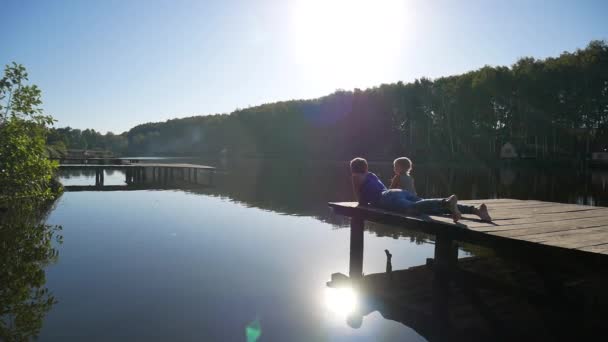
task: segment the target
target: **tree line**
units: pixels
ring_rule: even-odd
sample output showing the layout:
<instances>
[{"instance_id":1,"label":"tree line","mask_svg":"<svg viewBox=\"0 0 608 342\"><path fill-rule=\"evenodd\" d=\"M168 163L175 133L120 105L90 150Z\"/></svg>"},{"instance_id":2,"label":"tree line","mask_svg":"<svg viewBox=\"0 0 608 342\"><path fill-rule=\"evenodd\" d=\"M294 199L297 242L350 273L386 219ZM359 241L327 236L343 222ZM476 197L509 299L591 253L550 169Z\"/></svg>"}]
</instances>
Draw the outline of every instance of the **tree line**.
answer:
<instances>
[{"instance_id":1,"label":"tree line","mask_svg":"<svg viewBox=\"0 0 608 342\"><path fill-rule=\"evenodd\" d=\"M487 66L464 74L434 79L422 78L410 83L384 84L370 89L349 91L339 90L327 96L310 100L295 100L265 104L235 111L229 114L198 116L139 125L125 133L99 139L100 134L90 135L80 132L87 146L101 146L134 155L249 156L309 158L350 158L356 154L370 158L390 158L396 155L408 155L420 160L444 160L448 159L485 160L497 158L502 146L508 142L516 147L520 156L542 159L585 158L591 152L608 147L608 46L606 41L593 41L585 48L544 59L522 58L511 66ZM121 136L119 143L109 143ZM64 137L70 132L60 132Z\"/></svg>"},{"instance_id":2,"label":"tree line","mask_svg":"<svg viewBox=\"0 0 608 342\"><path fill-rule=\"evenodd\" d=\"M93 129L89 129L81 130L68 127L62 128L51 128L47 137L47 143L51 151L59 156L66 154L68 149L87 150L94 150L111 151L116 154L120 155L127 152L127 137L126 133L120 134L115 134L111 132L103 134Z\"/></svg>"}]
</instances>

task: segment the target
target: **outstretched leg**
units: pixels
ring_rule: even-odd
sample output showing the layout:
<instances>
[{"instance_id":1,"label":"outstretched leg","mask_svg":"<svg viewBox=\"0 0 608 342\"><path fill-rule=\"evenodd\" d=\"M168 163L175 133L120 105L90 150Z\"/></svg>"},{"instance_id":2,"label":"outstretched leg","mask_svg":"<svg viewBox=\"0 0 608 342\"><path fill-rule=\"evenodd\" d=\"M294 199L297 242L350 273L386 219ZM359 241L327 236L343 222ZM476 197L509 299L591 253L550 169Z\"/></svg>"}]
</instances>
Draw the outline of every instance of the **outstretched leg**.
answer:
<instances>
[{"instance_id":1,"label":"outstretched leg","mask_svg":"<svg viewBox=\"0 0 608 342\"><path fill-rule=\"evenodd\" d=\"M454 222L458 222L461 218L462 214L459 210L457 200L458 202L457 196L453 194L446 199L447 207L447 208L450 212L451 215Z\"/></svg>"},{"instance_id":2,"label":"outstretched leg","mask_svg":"<svg viewBox=\"0 0 608 342\"><path fill-rule=\"evenodd\" d=\"M491 222L491 218L488 211L487 207L485 204L481 204L479 207L475 207L470 205L463 205L457 204L457 208L460 213L463 214L470 214L474 215L479 216L482 221L487 222Z\"/></svg>"}]
</instances>

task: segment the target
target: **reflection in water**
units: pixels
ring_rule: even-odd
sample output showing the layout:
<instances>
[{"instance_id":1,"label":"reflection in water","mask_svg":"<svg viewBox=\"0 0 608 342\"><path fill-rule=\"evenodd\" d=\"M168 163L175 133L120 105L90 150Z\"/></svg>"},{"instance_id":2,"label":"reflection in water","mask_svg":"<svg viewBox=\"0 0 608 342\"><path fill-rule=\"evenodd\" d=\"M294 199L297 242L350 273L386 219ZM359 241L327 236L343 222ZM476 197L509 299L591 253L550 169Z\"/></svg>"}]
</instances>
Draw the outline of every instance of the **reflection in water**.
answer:
<instances>
[{"instance_id":1,"label":"reflection in water","mask_svg":"<svg viewBox=\"0 0 608 342\"><path fill-rule=\"evenodd\" d=\"M326 206L327 201L353 201L352 189L347 162L294 161L260 160L255 159L225 160L221 164L211 161L202 163L217 166L219 170L214 181L214 187L205 191L210 194L229 198L243 204L286 214L309 216L340 225L345 222L343 218L333 216ZM546 201L604 206L608 205L608 193L601 187L602 171L579 166L544 166L512 165L508 164L493 166L479 164L461 166L439 165L419 165L415 163L413 174L418 192L425 198L444 197L448 194L456 193L461 199L505 198L542 200ZM393 173L391 162L370 163L370 169L377 174L383 181L388 182Z\"/></svg>"},{"instance_id":2,"label":"reflection in water","mask_svg":"<svg viewBox=\"0 0 608 342\"><path fill-rule=\"evenodd\" d=\"M218 170L213 177L213 187L199 186L183 182L174 182L161 186L154 184L140 188L176 189L226 198L245 205L291 215L310 216L342 227L349 222L343 217L333 215L325 203L331 201L352 201L353 197L347 162L287 161L248 159L213 161L192 159L174 159L178 163L185 162L216 166ZM605 185L608 178L606 171L577 166L569 167L536 167L506 164L499 166L471 165L454 167L445 165L415 165L413 173L419 194L428 198L443 197L447 194L455 193L462 199L508 198L541 200L555 202L604 206L608 205L608 192ZM95 175L95 170L64 170L61 175L69 184L82 185L84 181L78 181ZM370 163L370 168L387 183L392 174L392 163ZM125 185L125 172L114 170L110 183L106 178L106 184ZM153 179L149 175L148 182ZM106 176L110 175L107 169Z\"/></svg>"},{"instance_id":3,"label":"reflection in water","mask_svg":"<svg viewBox=\"0 0 608 342\"><path fill-rule=\"evenodd\" d=\"M46 282L45 270L46 266L57 261L58 253L54 246L54 242L61 242L61 236L56 234L60 227L46 225L40 223L46 209L33 208L27 203L12 203L11 207L0 213L0 341L24 341L37 337L42 326L43 320L47 313L56 302L55 298L45 286Z\"/></svg>"},{"instance_id":4,"label":"reflection in water","mask_svg":"<svg viewBox=\"0 0 608 342\"><path fill-rule=\"evenodd\" d=\"M358 309L358 304L356 292L352 287L343 287L339 288L328 288L324 289L324 303L326 308L334 315L340 318L347 318Z\"/></svg>"},{"instance_id":5,"label":"reflection in water","mask_svg":"<svg viewBox=\"0 0 608 342\"><path fill-rule=\"evenodd\" d=\"M370 287L349 284L349 289L322 289L329 273L341 271L348 274L349 232L338 228L348 223L346 218L332 215L326 202L353 200L347 162L317 162L240 160L226 162L215 175L213 187L169 186L160 189L179 189L184 191L135 191L66 193L51 221L65 225L65 234L70 243L62 247L60 263L49 272L49 285L60 302L48 315L41 338L60 339L67 330L73 339L86 340L92 330L109 339L159 339L244 340L243 333L251 340L317 341L348 336L390 341L420 337L406 327L412 327L425 336L433 330L431 313L411 310L412 301L396 298L406 286L387 287L383 280ZM508 197L603 205L608 204L608 194L602 189L603 177L588 169L536 169L512 166L455 168L417 165L414 174L421 194L432 197L454 192L464 199L477 198ZM391 270L397 284L405 276L396 269L424 264L426 258L432 256L431 237L384 225L366 223L366 249L373 251L365 256L365 270L375 272ZM67 173L70 182L87 185L95 175ZM391 176L391 163L375 164L370 165L385 180ZM123 171L116 171L104 181L115 180L117 185L128 187ZM423 277L429 270L421 270L420 293L426 296L432 289ZM321 325L325 312L340 320L340 324ZM99 327L110 326L117 320L124 322L120 330L108 331ZM428 297L411 294L410 298L418 298L420 306L428 304Z\"/></svg>"}]
</instances>

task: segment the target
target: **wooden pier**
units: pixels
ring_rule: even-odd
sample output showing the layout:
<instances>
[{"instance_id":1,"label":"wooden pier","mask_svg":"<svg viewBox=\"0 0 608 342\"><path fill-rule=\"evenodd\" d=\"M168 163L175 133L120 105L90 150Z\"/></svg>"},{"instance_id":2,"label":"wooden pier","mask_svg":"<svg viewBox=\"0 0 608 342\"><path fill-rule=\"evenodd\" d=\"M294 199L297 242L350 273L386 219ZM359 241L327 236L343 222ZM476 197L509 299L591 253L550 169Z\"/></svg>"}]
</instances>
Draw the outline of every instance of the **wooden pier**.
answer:
<instances>
[{"instance_id":1,"label":"wooden pier","mask_svg":"<svg viewBox=\"0 0 608 342\"><path fill-rule=\"evenodd\" d=\"M89 163L85 164L60 164L59 169L76 169L95 170L96 176L95 187L104 187L104 170L120 170L124 171L126 177L125 181L127 185L149 183L160 184L165 184L176 181L183 181L194 184L212 184L215 167L193 164L173 163L126 163L122 164ZM80 192L82 187L79 186Z\"/></svg>"},{"instance_id":2,"label":"wooden pier","mask_svg":"<svg viewBox=\"0 0 608 342\"><path fill-rule=\"evenodd\" d=\"M465 215L457 225L449 217L435 216L410 216L359 205L353 202L329 203L335 213L351 217L349 277L343 276L352 283L369 285L370 277L363 274L364 221L370 221L400 226L410 230L426 233L435 237L435 252L425 272L432 275L422 288L427 290L422 295L430 306L428 313L433 326L421 326L421 331L433 333L431 340L452 340L457 337L452 329L460 324L453 313L461 307L454 305L455 298L452 285L456 284L465 297L480 310L481 315L488 317L492 314L492 305L488 305L479 295L489 288L497 293L509 295L505 301L522 300L527 303L539 303L545 312L561 312L571 320L566 325L576 330L583 316L587 322L597 321L600 312L607 313L608 300L599 300L608 284L608 208L556 203L507 199L458 201L462 204L475 205L486 203L493 219L492 223L482 222L473 216ZM470 243L490 248L499 258L519 264L507 279L531 279L520 270L526 268L526 272L535 274L538 281L531 286L529 281L513 282L496 280L491 274L497 272L502 266L465 268L463 260L458 260L457 242ZM585 290L575 296L569 291L574 284ZM384 284L376 295L385 296L391 292ZM485 298L495 304L500 296L495 294ZM402 286L415 286L410 277ZM408 274L423 274L419 270ZM559 328L563 323L554 325Z\"/></svg>"}]
</instances>

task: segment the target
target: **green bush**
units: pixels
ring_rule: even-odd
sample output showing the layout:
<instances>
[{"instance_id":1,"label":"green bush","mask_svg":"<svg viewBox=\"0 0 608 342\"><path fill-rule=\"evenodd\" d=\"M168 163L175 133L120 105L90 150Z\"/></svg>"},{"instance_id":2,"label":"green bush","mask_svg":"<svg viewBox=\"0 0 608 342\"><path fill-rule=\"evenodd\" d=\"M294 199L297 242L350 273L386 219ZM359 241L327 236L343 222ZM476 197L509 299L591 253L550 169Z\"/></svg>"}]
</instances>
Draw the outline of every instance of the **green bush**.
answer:
<instances>
[{"instance_id":1,"label":"green bush","mask_svg":"<svg viewBox=\"0 0 608 342\"><path fill-rule=\"evenodd\" d=\"M5 67L4 75L0 80L0 209L15 200L45 201L54 198L58 192L53 190L53 176L58 166L56 162L51 161L47 158L46 137L49 127L54 121L50 115L45 115L40 107L41 103L41 91L36 85L25 85L28 76L25 68L21 65L14 63Z\"/></svg>"}]
</instances>

